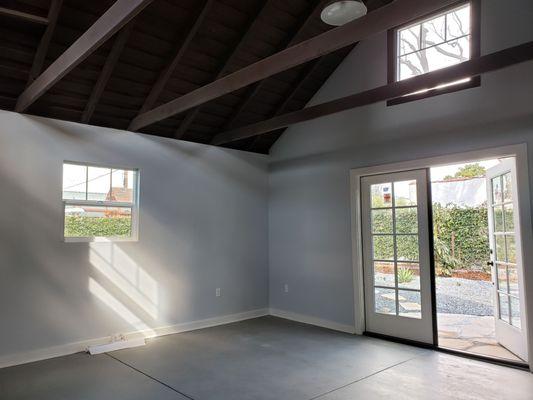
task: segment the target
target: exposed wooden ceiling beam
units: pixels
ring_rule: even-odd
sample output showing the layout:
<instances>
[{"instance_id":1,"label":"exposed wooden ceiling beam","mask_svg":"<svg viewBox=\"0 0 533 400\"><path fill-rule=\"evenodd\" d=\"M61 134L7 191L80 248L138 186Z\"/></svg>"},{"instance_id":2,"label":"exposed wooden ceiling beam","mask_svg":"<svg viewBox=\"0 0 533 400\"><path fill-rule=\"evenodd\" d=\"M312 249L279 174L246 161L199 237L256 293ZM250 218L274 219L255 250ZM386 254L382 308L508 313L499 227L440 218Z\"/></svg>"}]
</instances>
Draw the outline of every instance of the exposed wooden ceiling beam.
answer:
<instances>
[{"instance_id":1,"label":"exposed wooden ceiling beam","mask_svg":"<svg viewBox=\"0 0 533 400\"><path fill-rule=\"evenodd\" d=\"M151 89L149 94L146 98L138 114L139 115L153 108L154 105L177 67L182 59L185 52L196 35L209 12L215 0L206 0L204 4L200 9L196 17L185 35L180 42L176 49L172 58L168 64L161 72L157 80ZM133 130L131 123L128 129Z\"/></svg>"},{"instance_id":2,"label":"exposed wooden ceiling beam","mask_svg":"<svg viewBox=\"0 0 533 400\"><path fill-rule=\"evenodd\" d=\"M255 27L258 23L258 16L268 7L272 0L269 0L256 10L253 16L249 19L249 23L245 29L245 33L226 59L215 75L214 80L216 80L225 75L229 66L233 63L235 58L241 49L248 40ZM201 107L194 108L188 112L175 133L174 138L178 139L182 138L197 115L200 111Z\"/></svg>"},{"instance_id":3,"label":"exposed wooden ceiling beam","mask_svg":"<svg viewBox=\"0 0 533 400\"><path fill-rule=\"evenodd\" d=\"M231 74L225 76L211 83L169 102L137 116L132 122L132 128L136 130L185 111L289 69L325 55L357 42L371 35L379 33L393 27L413 20L448 5L453 4L457 0L397 0L392 3L376 10L359 19L300 43Z\"/></svg>"},{"instance_id":4,"label":"exposed wooden ceiling beam","mask_svg":"<svg viewBox=\"0 0 533 400\"><path fill-rule=\"evenodd\" d=\"M315 2L310 11L300 24L293 35L280 47L279 51L292 46L302 40L302 34L309 25L317 16L321 11L323 6L327 0L315 1ZM246 92L244 99L238 106L224 125L222 130L230 129L242 112L261 90L267 82L266 79L256 83Z\"/></svg>"},{"instance_id":5,"label":"exposed wooden ceiling beam","mask_svg":"<svg viewBox=\"0 0 533 400\"><path fill-rule=\"evenodd\" d=\"M25 21L42 25L48 25L49 21L48 18L43 17L23 12L3 7L0 7L0 15L14 18Z\"/></svg>"},{"instance_id":6,"label":"exposed wooden ceiling beam","mask_svg":"<svg viewBox=\"0 0 533 400\"><path fill-rule=\"evenodd\" d=\"M50 6L48 14L48 25L41 39L34 58L28 79L28 85L32 83L40 74L42 71L50 43L52 39L57 23L63 0L52 0Z\"/></svg>"},{"instance_id":7,"label":"exposed wooden ceiling beam","mask_svg":"<svg viewBox=\"0 0 533 400\"><path fill-rule=\"evenodd\" d=\"M18 112L22 112L40 97L52 86L61 79L119 30L136 15L154 0L117 0L86 32L85 32L55 61L38 77L25 90L19 97L15 109Z\"/></svg>"},{"instance_id":8,"label":"exposed wooden ceiling beam","mask_svg":"<svg viewBox=\"0 0 533 400\"><path fill-rule=\"evenodd\" d=\"M219 134L213 139L212 144L219 145L246 138L266 133L292 125L348 110L404 96L419 91L434 87L445 82L452 82L509 67L513 65L528 61L533 60L533 41L524 44L484 56L444 69L432 72L406 80L397 82L321 104L290 113L278 116L268 120Z\"/></svg>"},{"instance_id":9,"label":"exposed wooden ceiling beam","mask_svg":"<svg viewBox=\"0 0 533 400\"><path fill-rule=\"evenodd\" d=\"M132 21L120 31L114 41L111 49L96 83L92 91L81 118L81 123L88 123L92 117L93 114L102 94L105 89L115 67L128 40L134 25L134 21Z\"/></svg>"}]
</instances>

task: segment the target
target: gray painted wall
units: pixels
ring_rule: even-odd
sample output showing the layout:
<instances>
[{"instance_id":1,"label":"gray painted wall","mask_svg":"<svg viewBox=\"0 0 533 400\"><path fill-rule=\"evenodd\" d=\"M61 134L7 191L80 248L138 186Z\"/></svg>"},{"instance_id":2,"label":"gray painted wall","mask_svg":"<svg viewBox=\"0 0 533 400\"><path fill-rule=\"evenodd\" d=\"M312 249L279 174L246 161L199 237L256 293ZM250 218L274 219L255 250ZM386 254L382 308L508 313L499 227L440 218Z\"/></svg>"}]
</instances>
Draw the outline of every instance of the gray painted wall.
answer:
<instances>
[{"instance_id":1,"label":"gray painted wall","mask_svg":"<svg viewBox=\"0 0 533 400\"><path fill-rule=\"evenodd\" d=\"M266 157L201 145L5 112L0 112L0 357L84 340L104 337L145 327L159 327L268 307L267 207L268 170ZM140 169L140 241L131 243L63 243L62 238L62 160L109 164ZM114 297L130 310L131 314L119 311L109 297ZM90 278L97 282L97 291L88 289ZM129 276L139 276L138 284L127 281ZM222 297L215 297L216 287L222 288ZM102 288L108 293L102 302ZM155 306L158 315L149 315Z\"/></svg>"},{"instance_id":2,"label":"gray painted wall","mask_svg":"<svg viewBox=\"0 0 533 400\"><path fill-rule=\"evenodd\" d=\"M375 165L524 142L529 143L530 177L533 177L533 64L532 62L484 76L481 88L469 90L393 107L377 104L294 126L286 132L273 148L270 169L269 233L270 247L270 303L271 307L350 325L354 324L354 308L351 245L349 177L350 168ZM312 104L318 103L386 84L386 34L380 34L360 43L314 98ZM482 54L533 40L533 3L529 0L482 0ZM283 292L286 282L289 286L289 293Z\"/></svg>"}]
</instances>

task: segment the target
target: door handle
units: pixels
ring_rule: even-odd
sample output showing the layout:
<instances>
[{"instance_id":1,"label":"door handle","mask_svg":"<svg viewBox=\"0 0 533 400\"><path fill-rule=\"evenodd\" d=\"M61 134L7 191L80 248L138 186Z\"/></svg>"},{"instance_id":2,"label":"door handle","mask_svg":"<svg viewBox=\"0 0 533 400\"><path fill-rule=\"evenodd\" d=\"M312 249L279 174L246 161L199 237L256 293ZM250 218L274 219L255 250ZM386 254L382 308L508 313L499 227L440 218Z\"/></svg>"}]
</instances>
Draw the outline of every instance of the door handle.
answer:
<instances>
[{"instance_id":1,"label":"door handle","mask_svg":"<svg viewBox=\"0 0 533 400\"><path fill-rule=\"evenodd\" d=\"M494 262L493 261L489 261L488 263L487 261L487 266L491 266L492 268L494 266Z\"/></svg>"}]
</instances>

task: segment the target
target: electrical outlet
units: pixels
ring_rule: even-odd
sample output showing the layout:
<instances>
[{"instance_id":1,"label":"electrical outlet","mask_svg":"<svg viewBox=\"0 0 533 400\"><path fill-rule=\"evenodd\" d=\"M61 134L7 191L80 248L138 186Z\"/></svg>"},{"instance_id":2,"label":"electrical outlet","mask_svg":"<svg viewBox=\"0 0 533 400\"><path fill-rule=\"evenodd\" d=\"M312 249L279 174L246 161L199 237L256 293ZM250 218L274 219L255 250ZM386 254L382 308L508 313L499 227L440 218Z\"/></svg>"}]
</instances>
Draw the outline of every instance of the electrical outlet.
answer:
<instances>
[{"instance_id":1,"label":"electrical outlet","mask_svg":"<svg viewBox=\"0 0 533 400\"><path fill-rule=\"evenodd\" d=\"M284 292L287 293L289 292L289 286L288 284L284 284Z\"/></svg>"},{"instance_id":2,"label":"electrical outlet","mask_svg":"<svg viewBox=\"0 0 533 400\"><path fill-rule=\"evenodd\" d=\"M220 297L221 295L221 288L216 288L215 295L216 293L216 297Z\"/></svg>"}]
</instances>

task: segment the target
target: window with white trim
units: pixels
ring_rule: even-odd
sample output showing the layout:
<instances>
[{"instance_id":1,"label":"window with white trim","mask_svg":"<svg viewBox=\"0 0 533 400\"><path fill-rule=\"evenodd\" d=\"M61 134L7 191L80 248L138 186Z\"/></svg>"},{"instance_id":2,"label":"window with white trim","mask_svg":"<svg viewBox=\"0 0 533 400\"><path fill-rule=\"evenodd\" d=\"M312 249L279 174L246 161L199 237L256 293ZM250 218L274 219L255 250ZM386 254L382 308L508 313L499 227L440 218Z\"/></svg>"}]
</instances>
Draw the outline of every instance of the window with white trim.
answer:
<instances>
[{"instance_id":1,"label":"window with white trim","mask_svg":"<svg viewBox=\"0 0 533 400\"><path fill-rule=\"evenodd\" d=\"M100 239L113 240L136 240L138 228L138 170L93 165L71 162L63 162L63 187L62 196L64 212L64 235L65 241L91 241Z\"/></svg>"},{"instance_id":2,"label":"window with white trim","mask_svg":"<svg viewBox=\"0 0 533 400\"><path fill-rule=\"evenodd\" d=\"M479 0L472 0L461 2L431 15L392 30L389 34L389 57L391 57L389 64L389 83L400 81L458 64L479 56ZM389 102L393 104L471 87L479 86L479 77L465 77L464 79L454 82L443 82L435 87L426 89Z\"/></svg>"}]
</instances>

